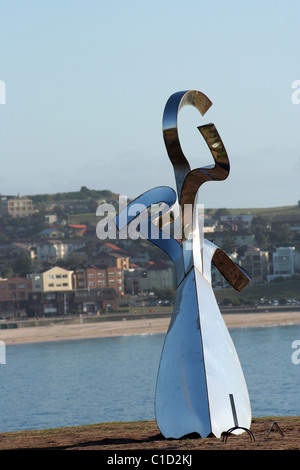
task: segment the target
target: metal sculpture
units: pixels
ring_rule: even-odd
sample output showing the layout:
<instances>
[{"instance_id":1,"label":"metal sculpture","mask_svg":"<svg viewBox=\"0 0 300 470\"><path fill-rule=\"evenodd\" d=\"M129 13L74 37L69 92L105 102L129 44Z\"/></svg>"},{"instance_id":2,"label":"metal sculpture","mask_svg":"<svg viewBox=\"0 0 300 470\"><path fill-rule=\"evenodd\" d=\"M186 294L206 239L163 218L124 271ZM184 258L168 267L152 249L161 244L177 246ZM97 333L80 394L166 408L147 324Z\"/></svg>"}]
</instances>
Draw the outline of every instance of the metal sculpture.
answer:
<instances>
[{"instance_id":1,"label":"metal sculpture","mask_svg":"<svg viewBox=\"0 0 300 470\"><path fill-rule=\"evenodd\" d=\"M174 308L169 327L163 346L157 378L155 404L156 421L161 432L166 438L178 438L191 433L198 433L202 438L211 435L218 437L228 430L235 433L243 432L249 428L251 421L251 409L247 388L239 359L215 298L211 281L211 268L212 262L231 285L239 291L250 281L246 272L232 261L221 249L203 237L202 225L198 212L198 190L203 183L210 181L220 181L226 179L229 173L229 160L223 143L214 124L208 124L198 127L207 144L216 164L191 170L190 166L181 148L177 126L178 113L183 106L190 105L199 110L202 117L213 104L203 93L193 90L174 93L167 101L163 116L163 135L166 148L174 169L177 188L177 197L174 190L168 187L153 188L140 196L116 217L116 227L121 230L135 221L137 213L130 214L133 206L149 207L154 204L164 202L166 209L179 207L183 232L181 240L164 235L163 210L158 214L151 212L138 220L140 232L153 243L165 251L174 262L177 279L177 287Z\"/></svg>"}]
</instances>

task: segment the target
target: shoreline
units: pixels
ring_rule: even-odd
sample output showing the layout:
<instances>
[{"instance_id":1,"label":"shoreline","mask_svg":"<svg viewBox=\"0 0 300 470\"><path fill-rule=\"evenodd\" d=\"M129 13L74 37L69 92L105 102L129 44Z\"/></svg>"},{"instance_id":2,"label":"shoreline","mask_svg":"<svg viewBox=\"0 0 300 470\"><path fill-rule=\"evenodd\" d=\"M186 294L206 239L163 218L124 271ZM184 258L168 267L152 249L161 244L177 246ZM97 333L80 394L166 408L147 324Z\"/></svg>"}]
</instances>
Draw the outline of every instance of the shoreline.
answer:
<instances>
[{"instance_id":1,"label":"shoreline","mask_svg":"<svg viewBox=\"0 0 300 470\"><path fill-rule=\"evenodd\" d=\"M146 317L141 319L127 319L98 322L69 323L69 324L54 323L44 326L21 327L14 329L6 329L0 330L0 338L6 345L19 344L27 344L45 342L61 341L85 339L106 338L114 337L166 333L170 322L170 316L159 318ZM292 325L300 324L300 310L291 312L286 311L278 312L238 313L223 313L223 318L228 328L269 327L273 326Z\"/></svg>"}]
</instances>

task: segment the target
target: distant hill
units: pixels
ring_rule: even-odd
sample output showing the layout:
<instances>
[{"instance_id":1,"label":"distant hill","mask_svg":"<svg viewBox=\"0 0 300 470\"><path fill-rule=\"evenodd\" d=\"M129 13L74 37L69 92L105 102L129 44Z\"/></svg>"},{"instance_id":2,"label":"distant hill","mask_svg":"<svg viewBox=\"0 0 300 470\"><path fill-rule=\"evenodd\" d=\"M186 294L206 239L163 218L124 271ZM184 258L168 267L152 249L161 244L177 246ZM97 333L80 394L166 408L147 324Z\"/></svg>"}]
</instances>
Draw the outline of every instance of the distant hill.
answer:
<instances>
[{"instance_id":1,"label":"distant hill","mask_svg":"<svg viewBox=\"0 0 300 470\"><path fill-rule=\"evenodd\" d=\"M99 190L89 189L83 185L79 191L67 192L49 194L29 195L28 196L34 203L45 202L60 201L67 200L65 201L74 200L78 200L93 199L97 200L102 199L108 199L112 197L113 193L109 190Z\"/></svg>"},{"instance_id":2,"label":"distant hill","mask_svg":"<svg viewBox=\"0 0 300 470\"><path fill-rule=\"evenodd\" d=\"M241 214L251 214L254 216L258 216L273 217L279 215L289 215L300 214L300 204L292 206L283 206L264 208L237 208L231 209L233 208L215 209L205 209L212 217L218 212L224 211L224 214L232 215Z\"/></svg>"},{"instance_id":3,"label":"distant hill","mask_svg":"<svg viewBox=\"0 0 300 470\"><path fill-rule=\"evenodd\" d=\"M90 189L85 186L82 186L79 191L61 192L48 194L50 193L31 195L27 195L33 202L35 204L68 201L91 200L98 201L103 199L108 200L113 200L117 203L118 195L107 189L98 190L94 189ZM205 208L205 213L213 218L222 215L252 214L254 216L262 216L268 218L272 218L276 216L300 215L300 200L297 205L255 208ZM14 197L10 195L6 195L7 198Z\"/></svg>"}]
</instances>

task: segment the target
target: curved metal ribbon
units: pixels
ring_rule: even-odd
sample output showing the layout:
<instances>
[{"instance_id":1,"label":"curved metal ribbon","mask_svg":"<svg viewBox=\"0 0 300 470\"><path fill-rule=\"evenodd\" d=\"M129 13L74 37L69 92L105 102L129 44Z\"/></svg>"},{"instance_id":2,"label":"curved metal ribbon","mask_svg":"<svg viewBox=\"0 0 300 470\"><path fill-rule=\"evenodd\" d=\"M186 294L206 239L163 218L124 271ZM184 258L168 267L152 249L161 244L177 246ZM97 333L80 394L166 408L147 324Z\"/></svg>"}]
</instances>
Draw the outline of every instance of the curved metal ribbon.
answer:
<instances>
[{"instance_id":1,"label":"curved metal ribbon","mask_svg":"<svg viewBox=\"0 0 300 470\"><path fill-rule=\"evenodd\" d=\"M148 217L146 213L146 217L140 223L140 234L167 253L174 263L177 279L177 284L179 284L183 278L185 274L182 252L182 248L181 243L170 235L168 238L164 238L164 234L162 230L153 223L159 216L153 215ZM138 214L131 214L129 209L139 205L144 206L145 209L155 204L162 202L167 205L167 210L175 205L177 199L175 191L172 188L165 186L154 188L142 194L129 204L116 218L115 222L118 230L122 230L126 224L129 226L132 221L136 218Z\"/></svg>"},{"instance_id":2,"label":"curved metal ribbon","mask_svg":"<svg viewBox=\"0 0 300 470\"><path fill-rule=\"evenodd\" d=\"M207 144L216 165L199 168L192 170L182 150L179 139L177 127L178 115L183 106L190 105L194 106L203 116L207 111L211 107L212 103L206 95L196 90L176 92L168 100L165 107L163 117L163 136L168 155L173 165L177 187L178 198L182 209L185 204L193 204L197 192L199 188L204 182L212 180L223 180L227 178L230 169L229 160L225 147L214 124L208 124L198 127Z\"/></svg>"},{"instance_id":3,"label":"curved metal ribbon","mask_svg":"<svg viewBox=\"0 0 300 470\"><path fill-rule=\"evenodd\" d=\"M189 163L182 150L178 134L178 115L180 110L185 106L190 105L195 107L203 117L212 104L209 98L203 93L196 90L189 90L177 92L170 96L166 104L163 115L163 136L168 155L172 163L174 169L178 198L182 211L182 225L187 220L186 211L193 207L196 195L198 190L202 184L208 181L219 181L224 180L228 177L230 169L229 159L224 145L220 136L214 124L206 124L198 127L213 157L215 164L191 170ZM233 262L219 247L212 258L213 263L226 279L236 290L240 291L248 283L250 279L247 273ZM185 233L189 232L185 227ZM193 230L192 225L190 230Z\"/></svg>"},{"instance_id":4,"label":"curved metal ribbon","mask_svg":"<svg viewBox=\"0 0 300 470\"><path fill-rule=\"evenodd\" d=\"M182 224L186 223L185 209L189 206L193 207L196 194L201 185L207 181L223 180L227 178L230 169L229 160L225 147L214 124L208 124L198 127L206 142L216 164L191 170L189 163L182 150L179 139L177 125L179 112L183 106L191 105L195 107L203 117L212 104L207 95L195 90L177 92L170 96L166 104L163 115L163 135L168 155L173 165L176 180L178 201L181 207ZM140 233L147 239L167 253L175 264L178 285L184 277L189 267L184 265L184 248L179 241L169 235L168 239L163 238L163 232L153 223L157 217L152 216L140 223ZM128 225L133 221L137 214L130 215L130 210L134 205L141 204L148 208L152 205L163 201L170 208L176 203L176 194L172 188L163 186L147 191L135 199L116 218L117 229L121 230L124 226L121 221L125 220ZM217 248L212 259L213 263L231 285L237 290L241 290L250 280L246 272L234 263L221 249ZM159 236L153 237L151 236L155 229ZM182 233L187 232L186 228Z\"/></svg>"}]
</instances>

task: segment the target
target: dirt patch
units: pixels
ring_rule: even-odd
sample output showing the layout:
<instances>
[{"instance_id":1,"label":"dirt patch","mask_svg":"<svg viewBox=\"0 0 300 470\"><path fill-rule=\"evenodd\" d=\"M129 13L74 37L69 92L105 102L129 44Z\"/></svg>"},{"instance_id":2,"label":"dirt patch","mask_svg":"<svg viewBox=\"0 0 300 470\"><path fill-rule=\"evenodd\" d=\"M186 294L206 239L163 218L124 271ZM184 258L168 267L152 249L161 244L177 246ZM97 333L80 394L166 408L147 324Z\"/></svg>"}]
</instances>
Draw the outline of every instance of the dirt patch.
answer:
<instances>
[{"instance_id":1,"label":"dirt patch","mask_svg":"<svg viewBox=\"0 0 300 470\"><path fill-rule=\"evenodd\" d=\"M165 439L159 431L155 421L147 421L123 423L107 423L76 427L4 433L0 434L0 450L91 450L114 451L130 451L134 453L138 451L167 451L172 452L181 451L220 450L300 450L300 417L269 417L265 418L254 418L250 429L255 439L251 439L247 432L240 435L229 434L226 442L221 438L210 437L203 439L193 435L180 439Z\"/></svg>"}]
</instances>

